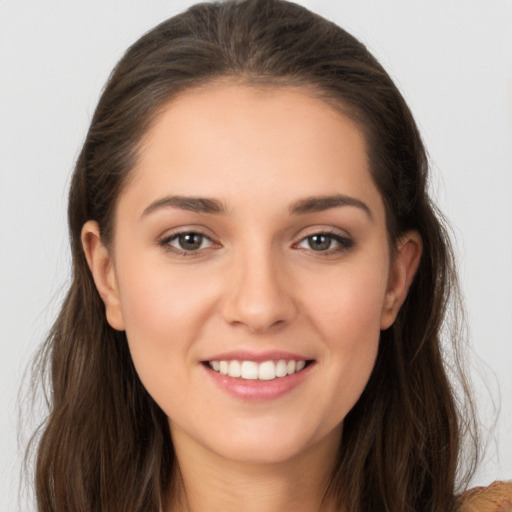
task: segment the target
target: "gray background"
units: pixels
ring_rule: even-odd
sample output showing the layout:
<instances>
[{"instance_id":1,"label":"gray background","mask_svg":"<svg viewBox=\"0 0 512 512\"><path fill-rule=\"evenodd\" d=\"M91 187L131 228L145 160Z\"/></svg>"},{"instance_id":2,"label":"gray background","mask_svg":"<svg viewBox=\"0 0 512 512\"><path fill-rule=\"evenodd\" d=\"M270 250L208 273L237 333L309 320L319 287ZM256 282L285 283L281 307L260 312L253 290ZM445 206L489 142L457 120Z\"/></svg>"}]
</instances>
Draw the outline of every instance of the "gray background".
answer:
<instances>
[{"instance_id":1,"label":"gray background","mask_svg":"<svg viewBox=\"0 0 512 512\"><path fill-rule=\"evenodd\" d=\"M456 237L463 288L466 297L470 342L474 349L473 370L485 434L489 441L486 458L475 478L474 484L485 484L497 478L512 478L512 15L512 0L328 0L300 2L335 21L365 42L396 81L415 114L431 156L433 172L432 192L450 220ZM0 390L0 512L34 509L29 500L17 502L22 449L17 440L18 392L26 366L53 319L70 273L64 217L68 179L100 91L111 69L128 45L152 26L189 5L191 1L137 0L89 0L85 2L58 0L2 0L0 4ZM33 427L36 418L24 415L20 425L21 445ZM501 392L501 414L492 430L494 409L499 406Z\"/></svg>"}]
</instances>

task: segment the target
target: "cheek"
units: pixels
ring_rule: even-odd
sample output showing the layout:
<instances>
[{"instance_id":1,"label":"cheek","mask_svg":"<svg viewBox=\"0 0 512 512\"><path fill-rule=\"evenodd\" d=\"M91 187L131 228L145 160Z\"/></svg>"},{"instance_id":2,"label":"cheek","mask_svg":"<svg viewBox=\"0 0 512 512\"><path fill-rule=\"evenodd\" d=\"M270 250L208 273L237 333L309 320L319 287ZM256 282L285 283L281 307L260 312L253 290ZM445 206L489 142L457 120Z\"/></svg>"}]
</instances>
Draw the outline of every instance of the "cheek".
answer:
<instances>
[{"instance_id":1,"label":"cheek","mask_svg":"<svg viewBox=\"0 0 512 512\"><path fill-rule=\"evenodd\" d=\"M123 316L125 320L127 331L151 330L168 340L172 333L180 332L179 327L195 325L208 308L208 283L201 279L195 272L187 268L175 270L161 257L157 258L143 254L139 257L135 254L130 257L125 258L120 263L117 270Z\"/></svg>"},{"instance_id":2,"label":"cheek","mask_svg":"<svg viewBox=\"0 0 512 512\"><path fill-rule=\"evenodd\" d=\"M138 270L119 274L123 285L120 291L127 339L132 360L142 384L158 405L170 416L181 418L182 411L190 410L190 396L184 389L194 389L194 376L192 370L194 366L193 353L194 342L199 338L207 316L208 304L202 289L199 294L191 279L180 279L180 275L171 275L167 266L149 265L140 265Z\"/></svg>"},{"instance_id":3,"label":"cheek","mask_svg":"<svg viewBox=\"0 0 512 512\"><path fill-rule=\"evenodd\" d=\"M326 395L325 400L336 405L336 419L342 420L358 399L367 383L373 369L379 345L380 333L380 322L386 288L387 273L383 267L383 273L369 266L363 272L355 268L319 283L308 297L310 319L326 346L326 362L325 367L329 369L329 378L332 386L325 390L332 390L332 394Z\"/></svg>"},{"instance_id":4,"label":"cheek","mask_svg":"<svg viewBox=\"0 0 512 512\"><path fill-rule=\"evenodd\" d=\"M380 324L387 284L387 269L381 265L376 267L368 266L359 267L354 265L326 275L320 279L316 279L314 287L309 286L310 292L305 295L307 303L306 307L311 313L311 317L326 340L338 344L349 343L350 340L363 343L367 337L371 339L378 338L380 331Z\"/></svg>"},{"instance_id":5,"label":"cheek","mask_svg":"<svg viewBox=\"0 0 512 512\"><path fill-rule=\"evenodd\" d=\"M156 382L162 375L167 377L185 375L188 366L182 364L190 359L190 349L204 324L210 307L208 288L198 288L196 280L185 272L171 272L167 264L148 258L146 262L143 256L137 258L135 254L121 262L117 269L122 311L128 343L133 361L139 375L147 389L152 391L162 386Z\"/></svg>"}]
</instances>

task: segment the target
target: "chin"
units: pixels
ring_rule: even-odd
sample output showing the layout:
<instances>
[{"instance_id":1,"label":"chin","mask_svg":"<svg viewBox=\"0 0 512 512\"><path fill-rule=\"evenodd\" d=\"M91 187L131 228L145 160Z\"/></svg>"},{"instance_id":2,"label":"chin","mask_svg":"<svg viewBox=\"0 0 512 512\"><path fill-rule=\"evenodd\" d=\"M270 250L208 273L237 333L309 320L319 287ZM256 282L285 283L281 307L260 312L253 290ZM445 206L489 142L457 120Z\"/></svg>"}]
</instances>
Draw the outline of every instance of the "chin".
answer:
<instances>
[{"instance_id":1,"label":"chin","mask_svg":"<svg viewBox=\"0 0 512 512\"><path fill-rule=\"evenodd\" d=\"M265 465L286 463L302 456L306 456L311 448L324 444L330 453L337 450L341 436L341 425L335 427L332 431L324 433L317 431L313 428L304 428L304 422L296 422L292 425L288 425L283 421L277 418L272 421L266 423L262 421L252 422L252 424L225 430L218 435L204 439L202 443L205 448L224 459L243 464Z\"/></svg>"},{"instance_id":2,"label":"chin","mask_svg":"<svg viewBox=\"0 0 512 512\"><path fill-rule=\"evenodd\" d=\"M281 440L258 439L256 440L240 439L227 445L217 446L217 451L218 455L231 461L246 464L254 464L263 465L284 463L294 458L304 451L307 447L304 443L280 442Z\"/></svg>"}]
</instances>

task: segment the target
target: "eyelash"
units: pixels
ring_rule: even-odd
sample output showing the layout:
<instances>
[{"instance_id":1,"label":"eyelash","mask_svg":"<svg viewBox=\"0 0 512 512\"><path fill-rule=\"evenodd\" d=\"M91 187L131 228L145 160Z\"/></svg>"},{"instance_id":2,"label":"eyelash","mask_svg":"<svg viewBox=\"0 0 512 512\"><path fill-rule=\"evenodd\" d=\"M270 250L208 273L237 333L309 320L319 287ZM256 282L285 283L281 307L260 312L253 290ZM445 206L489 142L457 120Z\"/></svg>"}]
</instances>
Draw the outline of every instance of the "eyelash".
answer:
<instances>
[{"instance_id":1,"label":"eyelash","mask_svg":"<svg viewBox=\"0 0 512 512\"><path fill-rule=\"evenodd\" d=\"M216 244L210 237L199 231L185 231L177 232L163 238L157 244L166 251L178 256L192 257L199 256L202 250L208 249L216 245L220 247L220 244ZM352 239L342 236L338 233L333 231L319 231L306 236L302 238L297 242L293 244L294 248L313 252L320 256L328 256L334 254L345 252L354 246L354 242ZM172 245L170 243L188 235L189 236L193 235L201 238L201 244L197 249L189 250L181 249ZM316 250L309 246L309 248L300 248L301 243L306 243L314 237L325 237L329 239L329 248L325 250ZM206 239L210 243L209 247L201 247ZM333 242L337 243L338 247L330 248Z\"/></svg>"},{"instance_id":2,"label":"eyelash","mask_svg":"<svg viewBox=\"0 0 512 512\"><path fill-rule=\"evenodd\" d=\"M193 235L201 237L201 246L205 240L210 242L212 246L215 245L211 238L203 233L196 231L191 230L189 231L185 231L177 232L165 237L159 241L159 245L166 251L179 256L191 257L199 255L201 250L208 249L199 247L198 249L192 250L187 250L172 246L171 243L175 240L179 240L179 238L189 235Z\"/></svg>"},{"instance_id":3,"label":"eyelash","mask_svg":"<svg viewBox=\"0 0 512 512\"><path fill-rule=\"evenodd\" d=\"M339 253L344 252L348 250L354 246L354 241L347 237L343 236L336 232L332 231L319 231L302 238L298 243L293 246L299 248L299 244L306 243L314 237L319 237L323 236L329 239L329 246L334 242L338 243L338 247L333 248L329 247L327 250L315 251L311 246L304 250L310 250L315 253L326 256Z\"/></svg>"}]
</instances>

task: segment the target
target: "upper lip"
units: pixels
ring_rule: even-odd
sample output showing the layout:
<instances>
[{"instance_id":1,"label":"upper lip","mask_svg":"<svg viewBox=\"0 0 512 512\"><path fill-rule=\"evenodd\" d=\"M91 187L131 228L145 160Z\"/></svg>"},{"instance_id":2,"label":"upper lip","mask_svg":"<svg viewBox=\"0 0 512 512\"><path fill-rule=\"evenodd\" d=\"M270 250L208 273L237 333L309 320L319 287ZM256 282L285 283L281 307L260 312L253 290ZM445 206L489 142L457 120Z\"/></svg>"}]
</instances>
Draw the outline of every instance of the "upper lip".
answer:
<instances>
[{"instance_id":1,"label":"upper lip","mask_svg":"<svg viewBox=\"0 0 512 512\"><path fill-rule=\"evenodd\" d=\"M244 350L235 350L216 354L202 360L203 362L210 361L234 360L243 361L253 361L259 363L272 360L274 361L283 360L293 360L298 361L303 360L305 361L314 359L311 357L285 351L277 351L275 350L271 351L259 352Z\"/></svg>"}]
</instances>

